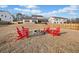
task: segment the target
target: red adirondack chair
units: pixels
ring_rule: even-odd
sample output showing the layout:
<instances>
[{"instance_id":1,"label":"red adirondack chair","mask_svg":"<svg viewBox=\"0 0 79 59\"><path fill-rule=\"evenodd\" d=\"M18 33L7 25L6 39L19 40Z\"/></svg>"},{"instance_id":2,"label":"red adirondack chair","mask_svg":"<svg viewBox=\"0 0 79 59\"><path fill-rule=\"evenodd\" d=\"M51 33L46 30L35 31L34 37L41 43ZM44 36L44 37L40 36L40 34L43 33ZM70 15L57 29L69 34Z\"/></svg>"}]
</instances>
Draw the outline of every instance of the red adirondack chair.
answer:
<instances>
[{"instance_id":1,"label":"red adirondack chair","mask_svg":"<svg viewBox=\"0 0 79 59\"><path fill-rule=\"evenodd\" d=\"M50 33L50 27L46 28L45 27L43 31L48 33L49 31Z\"/></svg>"},{"instance_id":2,"label":"red adirondack chair","mask_svg":"<svg viewBox=\"0 0 79 59\"><path fill-rule=\"evenodd\" d=\"M29 29L27 28L22 27L23 34L27 39L29 36Z\"/></svg>"},{"instance_id":3,"label":"red adirondack chair","mask_svg":"<svg viewBox=\"0 0 79 59\"><path fill-rule=\"evenodd\" d=\"M56 29L51 29L49 26L48 28L44 28L44 30L43 31L48 33L54 36L59 36L60 34L60 27L54 28Z\"/></svg>"},{"instance_id":4,"label":"red adirondack chair","mask_svg":"<svg viewBox=\"0 0 79 59\"><path fill-rule=\"evenodd\" d=\"M18 36L17 40L19 40L25 37L28 38L29 36L29 29L27 28L22 27L22 30L19 30L18 26L17 29Z\"/></svg>"},{"instance_id":5,"label":"red adirondack chair","mask_svg":"<svg viewBox=\"0 0 79 59\"><path fill-rule=\"evenodd\" d=\"M18 36L17 40L22 39L24 36L21 30L19 30L18 26L17 28L17 32Z\"/></svg>"},{"instance_id":6,"label":"red adirondack chair","mask_svg":"<svg viewBox=\"0 0 79 59\"><path fill-rule=\"evenodd\" d=\"M60 34L60 27L57 27L54 31L53 29L52 35L55 36L59 36Z\"/></svg>"}]
</instances>

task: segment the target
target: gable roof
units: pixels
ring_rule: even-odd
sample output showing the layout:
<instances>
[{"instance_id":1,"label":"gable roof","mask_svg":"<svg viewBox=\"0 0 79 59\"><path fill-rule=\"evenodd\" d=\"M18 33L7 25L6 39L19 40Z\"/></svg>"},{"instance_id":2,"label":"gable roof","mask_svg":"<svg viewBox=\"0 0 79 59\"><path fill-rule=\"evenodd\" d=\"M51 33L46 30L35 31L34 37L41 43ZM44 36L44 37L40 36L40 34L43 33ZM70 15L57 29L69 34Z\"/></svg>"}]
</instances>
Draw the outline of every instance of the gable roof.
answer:
<instances>
[{"instance_id":1,"label":"gable roof","mask_svg":"<svg viewBox=\"0 0 79 59\"><path fill-rule=\"evenodd\" d=\"M32 17L44 17L41 15L32 15Z\"/></svg>"}]
</instances>

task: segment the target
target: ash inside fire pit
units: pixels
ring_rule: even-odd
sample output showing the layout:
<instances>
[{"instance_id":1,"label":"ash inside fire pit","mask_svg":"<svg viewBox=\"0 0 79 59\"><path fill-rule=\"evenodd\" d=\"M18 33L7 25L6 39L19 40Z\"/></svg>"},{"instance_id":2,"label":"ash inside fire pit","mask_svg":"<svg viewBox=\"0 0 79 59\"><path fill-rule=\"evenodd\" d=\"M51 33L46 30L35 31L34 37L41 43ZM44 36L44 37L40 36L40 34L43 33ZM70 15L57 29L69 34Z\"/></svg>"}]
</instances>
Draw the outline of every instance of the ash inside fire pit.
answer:
<instances>
[{"instance_id":1,"label":"ash inside fire pit","mask_svg":"<svg viewBox=\"0 0 79 59\"><path fill-rule=\"evenodd\" d=\"M30 36L34 36L45 35L46 33L41 30L36 30L36 29L32 31L30 31Z\"/></svg>"}]
</instances>

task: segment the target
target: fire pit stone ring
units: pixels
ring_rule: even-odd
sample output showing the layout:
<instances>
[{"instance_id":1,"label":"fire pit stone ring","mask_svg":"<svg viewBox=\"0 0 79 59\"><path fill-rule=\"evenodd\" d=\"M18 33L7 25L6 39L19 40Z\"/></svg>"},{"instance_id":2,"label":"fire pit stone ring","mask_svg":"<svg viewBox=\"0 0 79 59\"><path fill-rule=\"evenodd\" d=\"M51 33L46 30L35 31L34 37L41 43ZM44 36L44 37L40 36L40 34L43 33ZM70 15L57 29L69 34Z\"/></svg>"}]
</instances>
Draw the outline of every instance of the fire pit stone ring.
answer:
<instances>
[{"instance_id":1,"label":"fire pit stone ring","mask_svg":"<svg viewBox=\"0 0 79 59\"><path fill-rule=\"evenodd\" d=\"M34 36L45 35L45 31L44 33L43 31L38 29L39 30L35 29L32 31L30 31L30 36Z\"/></svg>"}]
</instances>

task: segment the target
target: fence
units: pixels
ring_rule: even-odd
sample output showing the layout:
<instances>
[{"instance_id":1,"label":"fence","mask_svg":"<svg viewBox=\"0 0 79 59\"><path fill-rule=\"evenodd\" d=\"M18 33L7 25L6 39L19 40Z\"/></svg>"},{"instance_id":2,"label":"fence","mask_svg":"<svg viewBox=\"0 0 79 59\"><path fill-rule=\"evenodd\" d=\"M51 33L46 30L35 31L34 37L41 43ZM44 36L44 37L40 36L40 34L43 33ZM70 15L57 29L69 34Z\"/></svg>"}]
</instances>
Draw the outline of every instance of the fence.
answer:
<instances>
[{"instance_id":1,"label":"fence","mask_svg":"<svg viewBox=\"0 0 79 59\"><path fill-rule=\"evenodd\" d=\"M68 29L79 30L79 24L49 24L49 26L54 27L60 26L62 28Z\"/></svg>"}]
</instances>

